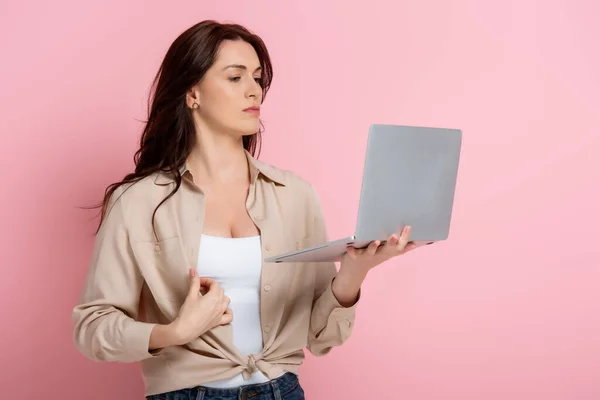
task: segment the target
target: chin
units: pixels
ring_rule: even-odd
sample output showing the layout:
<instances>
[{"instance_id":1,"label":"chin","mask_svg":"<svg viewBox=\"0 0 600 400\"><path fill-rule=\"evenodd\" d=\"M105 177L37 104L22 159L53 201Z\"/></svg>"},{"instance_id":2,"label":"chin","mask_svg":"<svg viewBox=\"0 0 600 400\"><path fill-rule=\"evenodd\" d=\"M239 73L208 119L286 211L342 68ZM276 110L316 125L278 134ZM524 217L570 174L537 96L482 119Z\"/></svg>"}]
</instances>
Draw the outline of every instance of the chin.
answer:
<instances>
[{"instance_id":1,"label":"chin","mask_svg":"<svg viewBox=\"0 0 600 400\"><path fill-rule=\"evenodd\" d=\"M246 124L245 126L241 126L237 127L236 131L242 136L248 136L252 135L256 133L260 130L260 124L256 123L254 124Z\"/></svg>"}]
</instances>

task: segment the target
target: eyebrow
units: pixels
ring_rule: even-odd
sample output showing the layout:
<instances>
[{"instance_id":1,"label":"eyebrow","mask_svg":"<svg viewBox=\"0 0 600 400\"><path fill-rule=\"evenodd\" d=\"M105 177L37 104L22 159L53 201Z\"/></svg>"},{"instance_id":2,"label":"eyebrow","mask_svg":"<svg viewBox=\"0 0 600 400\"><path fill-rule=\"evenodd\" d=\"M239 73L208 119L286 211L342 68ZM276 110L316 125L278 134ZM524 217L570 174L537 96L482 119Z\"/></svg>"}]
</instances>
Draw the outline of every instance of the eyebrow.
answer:
<instances>
[{"instance_id":1,"label":"eyebrow","mask_svg":"<svg viewBox=\"0 0 600 400\"><path fill-rule=\"evenodd\" d=\"M246 70L248 69L245 65L237 64L232 64L223 68L223 70L226 70L230 68ZM257 72L262 70L262 67L260 66L256 68L254 72Z\"/></svg>"}]
</instances>

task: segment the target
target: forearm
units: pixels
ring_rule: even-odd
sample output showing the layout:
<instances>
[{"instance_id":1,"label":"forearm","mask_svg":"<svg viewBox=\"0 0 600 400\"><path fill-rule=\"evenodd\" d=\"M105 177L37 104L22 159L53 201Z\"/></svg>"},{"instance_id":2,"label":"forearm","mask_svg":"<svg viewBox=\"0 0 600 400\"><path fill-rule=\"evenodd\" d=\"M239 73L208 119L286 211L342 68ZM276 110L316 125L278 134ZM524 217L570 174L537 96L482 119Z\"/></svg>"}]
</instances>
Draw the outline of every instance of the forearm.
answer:
<instances>
[{"instance_id":1,"label":"forearm","mask_svg":"<svg viewBox=\"0 0 600 400\"><path fill-rule=\"evenodd\" d=\"M87 357L96 361L138 362L153 356L148 351L148 343L154 324L136 321L116 310L110 312L108 306L95 310L91 307L80 306L75 308L74 315L74 343L77 349ZM97 315L104 312L102 316Z\"/></svg>"},{"instance_id":2,"label":"forearm","mask_svg":"<svg viewBox=\"0 0 600 400\"><path fill-rule=\"evenodd\" d=\"M312 354L320 356L328 353L333 347L341 345L350 335L354 324L355 308L360 300L360 286L363 279L358 275L348 275L342 270L336 271L335 264L331 263L327 268L321 268L317 280L321 288L313 306L309 332L308 349Z\"/></svg>"},{"instance_id":3,"label":"forearm","mask_svg":"<svg viewBox=\"0 0 600 400\"><path fill-rule=\"evenodd\" d=\"M178 344L177 336L174 329L172 324L164 325L157 324L152 330L150 336L148 348L149 351L154 351Z\"/></svg>"},{"instance_id":4,"label":"forearm","mask_svg":"<svg viewBox=\"0 0 600 400\"><path fill-rule=\"evenodd\" d=\"M342 267L333 281L332 286L332 290L334 295L342 307L350 307L355 304L358 299L359 292L362 284L366 276L366 272L358 272L354 271L351 273Z\"/></svg>"}]
</instances>

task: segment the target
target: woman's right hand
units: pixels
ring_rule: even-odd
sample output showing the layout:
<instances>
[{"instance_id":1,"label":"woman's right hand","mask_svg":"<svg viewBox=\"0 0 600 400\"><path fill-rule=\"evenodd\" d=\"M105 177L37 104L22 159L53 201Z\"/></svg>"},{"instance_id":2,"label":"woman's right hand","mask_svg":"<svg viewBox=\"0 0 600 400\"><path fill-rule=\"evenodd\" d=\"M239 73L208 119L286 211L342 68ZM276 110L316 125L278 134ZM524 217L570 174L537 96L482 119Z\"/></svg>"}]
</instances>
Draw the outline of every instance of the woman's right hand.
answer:
<instances>
[{"instance_id":1,"label":"woman's right hand","mask_svg":"<svg viewBox=\"0 0 600 400\"><path fill-rule=\"evenodd\" d=\"M191 279L189 291L176 319L170 324L175 339L178 345L182 345L190 342L216 326L229 324L233 318L232 312L229 307L230 299L224 295L224 290L215 280L208 278L200 278L194 269L190 269L190 273Z\"/></svg>"}]
</instances>

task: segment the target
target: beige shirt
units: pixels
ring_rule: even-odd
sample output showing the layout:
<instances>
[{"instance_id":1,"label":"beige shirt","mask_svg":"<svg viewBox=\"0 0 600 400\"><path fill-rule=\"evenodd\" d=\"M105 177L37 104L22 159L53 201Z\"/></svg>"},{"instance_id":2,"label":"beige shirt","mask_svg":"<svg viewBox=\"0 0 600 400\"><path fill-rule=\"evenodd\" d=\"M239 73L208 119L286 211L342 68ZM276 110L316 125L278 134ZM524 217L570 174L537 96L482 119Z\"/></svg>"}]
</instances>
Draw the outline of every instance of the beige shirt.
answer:
<instances>
[{"instance_id":1,"label":"beige shirt","mask_svg":"<svg viewBox=\"0 0 600 400\"><path fill-rule=\"evenodd\" d=\"M326 354L335 346L341 345L350 335L353 327L356 306L342 307L332 293L332 281L337 271L334 263L263 263L261 275L260 311L263 334L263 352L249 356L241 355L233 345L231 325L218 326L183 346L172 346L152 352L148 350L150 333L156 324L167 324L175 319L189 289L189 268L196 268L205 208L203 192L194 184L190 170L183 168L183 183L176 194L159 207L155 217L156 238L152 226L152 214L157 205L171 192L175 184L171 176L161 173L150 176L135 184L117 189L110 203L107 216L97 236L91 262L80 302L73 310L74 345L88 358L98 361L141 362L146 395L150 395L200 385L211 381L230 378L240 373L247 376L258 369L271 379L287 371L297 373L304 358L304 347L317 356ZM264 257L325 242L327 238L324 218L319 200L312 185L291 172L278 169L259 161L246 152L251 172L251 182L246 207L260 231Z\"/></svg>"}]
</instances>

